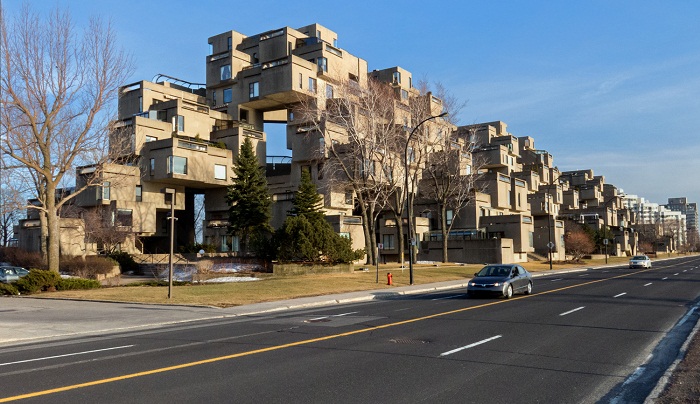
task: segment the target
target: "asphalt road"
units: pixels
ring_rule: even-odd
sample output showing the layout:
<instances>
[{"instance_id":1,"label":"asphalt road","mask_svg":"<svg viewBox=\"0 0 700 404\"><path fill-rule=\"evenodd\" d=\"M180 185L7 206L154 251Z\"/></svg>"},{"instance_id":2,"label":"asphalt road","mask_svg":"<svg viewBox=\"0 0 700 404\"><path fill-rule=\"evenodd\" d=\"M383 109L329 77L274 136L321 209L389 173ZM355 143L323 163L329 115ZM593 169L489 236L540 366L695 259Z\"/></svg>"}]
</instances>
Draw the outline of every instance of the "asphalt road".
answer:
<instances>
[{"instance_id":1,"label":"asphalt road","mask_svg":"<svg viewBox=\"0 0 700 404\"><path fill-rule=\"evenodd\" d=\"M225 402L480 402L642 402L674 357L674 345L684 341L682 328L694 323L689 316L697 316L700 297L700 257L658 262L651 270L635 270L619 267L536 278L534 294L510 299L466 299L463 289L321 308L166 325L157 329L127 331L22 345L0 350L0 402L19 400L44 403Z\"/></svg>"}]
</instances>

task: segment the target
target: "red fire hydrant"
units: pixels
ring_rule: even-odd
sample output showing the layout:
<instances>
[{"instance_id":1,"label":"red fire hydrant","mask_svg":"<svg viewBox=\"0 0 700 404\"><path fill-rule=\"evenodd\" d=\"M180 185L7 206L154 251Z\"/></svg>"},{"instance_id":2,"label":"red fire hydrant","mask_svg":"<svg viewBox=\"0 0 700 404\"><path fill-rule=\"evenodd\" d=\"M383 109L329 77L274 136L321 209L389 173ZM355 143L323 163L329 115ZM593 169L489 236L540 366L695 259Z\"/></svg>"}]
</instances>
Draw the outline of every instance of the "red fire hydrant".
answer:
<instances>
[{"instance_id":1,"label":"red fire hydrant","mask_svg":"<svg viewBox=\"0 0 700 404\"><path fill-rule=\"evenodd\" d=\"M393 274L389 273L387 275L387 285L393 285L392 279L392 275Z\"/></svg>"}]
</instances>

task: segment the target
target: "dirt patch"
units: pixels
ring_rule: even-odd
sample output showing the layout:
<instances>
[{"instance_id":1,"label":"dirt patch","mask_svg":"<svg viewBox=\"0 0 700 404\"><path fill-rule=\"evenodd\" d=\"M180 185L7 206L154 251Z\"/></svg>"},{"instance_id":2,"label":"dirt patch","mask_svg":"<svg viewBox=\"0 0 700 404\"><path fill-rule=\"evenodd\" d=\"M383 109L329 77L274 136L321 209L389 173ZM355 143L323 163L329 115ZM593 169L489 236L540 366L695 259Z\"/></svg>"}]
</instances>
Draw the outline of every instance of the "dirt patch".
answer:
<instances>
[{"instance_id":1,"label":"dirt patch","mask_svg":"<svg viewBox=\"0 0 700 404\"><path fill-rule=\"evenodd\" d=\"M697 332L688 347L685 356L679 364L673 373L666 388L655 401L655 403L663 404L680 403L700 403L700 332Z\"/></svg>"}]
</instances>

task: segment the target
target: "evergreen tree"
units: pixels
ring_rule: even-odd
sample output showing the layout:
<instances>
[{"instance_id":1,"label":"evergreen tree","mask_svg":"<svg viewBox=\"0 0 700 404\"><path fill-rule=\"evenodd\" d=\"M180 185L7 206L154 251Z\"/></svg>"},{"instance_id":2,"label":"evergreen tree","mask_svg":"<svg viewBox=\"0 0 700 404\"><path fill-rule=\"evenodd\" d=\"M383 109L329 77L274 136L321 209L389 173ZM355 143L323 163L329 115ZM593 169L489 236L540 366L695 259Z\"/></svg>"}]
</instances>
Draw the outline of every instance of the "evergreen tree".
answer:
<instances>
[{"instance_id":1,"label":"evergreen tree","mask_svg":"<svg viewBox=\"0 0 700 404\"><path fill-rule=\"evenodd\" d=\"M353 251L351 240L341 236L334 231L332 227L325 219L321 207L322 197L318 194L316 186L312 181L309 172L304 169L298 190L295 195L294 204L282 227L278 230L277 237L279 244L278 259L285 261L299 261L336 263L349 262L361 258L364 254L364 250Z\"/></svg>"},{"instance_id":2,"label":"evergreen tree","mask_svg":"<svg viewBox=\"0 0 700 404\"><path fill-rule=\"evenodd\" d=\"M241 252L248 253L251 238L259 239L271 228L269 224L271 217L270 209L272 201L270 196L264 171L264 167L260 167L250 139L246 138L241 147L239 156L233 168L235 175L233 179L233 184L228 187L226 200L229 205L229 232L239 235L241 243Z\"/></svg>"},{"instance_id":3,"label":"evergreen tree","mask_svg":"<svg viewBox=\"0 0 700 404\"><path fill-rule=\"evenodd\" d=\"M299 216L303 215L312 221L324 218L321 209L322 196L318 194L315 184L312 182L310 174L308 170L302 170L301 181L293 202L293 207L289 213L294 216Z\"/></svg>"}]
</instances>

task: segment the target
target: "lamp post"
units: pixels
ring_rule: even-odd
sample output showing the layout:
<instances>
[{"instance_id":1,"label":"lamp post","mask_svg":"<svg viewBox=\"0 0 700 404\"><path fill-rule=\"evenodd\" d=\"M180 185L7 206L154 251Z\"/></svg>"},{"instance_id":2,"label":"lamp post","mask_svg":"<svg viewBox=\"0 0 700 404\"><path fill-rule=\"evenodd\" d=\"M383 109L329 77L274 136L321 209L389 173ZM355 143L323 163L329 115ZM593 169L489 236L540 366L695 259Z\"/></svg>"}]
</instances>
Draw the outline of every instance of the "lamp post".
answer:
<instances>
[{"instance_id":1,"label":"lamp post","mask_svg":"<svg viewBox=\"0 0 700 404\"><path fill-rule=\"evenodd\" d=\"M552 199L553 201L552 195L548 192L547 197L548 199L547 204L549 228L548 231L548 240L549 262L549 269L552 270L553 268L552 262L553 248L554 246L552 242L552 217L553 217L552 212Z\"/></svg>"},{"instance_id":2,"label":"lamp post","mask_svg":"<svg viewBox=\"0 0 700 404\"><path fill-rule=\"evenodd\" d=\"M165 188L161 190L165 195L170 197L170 231L169 254L169 264L168 287L168 299L172 298L173 270L174 242L174 225L175 221L174 210L174 204L176 192L175 188Z\"/></svg>"},{"instance_id":3,"label":"lamp post","mask_svg":"<svg viewBox=\"0 0 700 404\"><path fill-rule=\"evenodd\" d=\"M406 203L409 252L409 281L410 285L414 285L413 268L413 256L414 250L413 246L415 242L413 235L413 229L410 205L410 198L408 190L409 182L409 173L408 169L409 165L408 156L408 150L410 142L417 129L427 121L446 116L448 112L444 112L436 116L431 116L424 119L417 124L411 131L407 139L405 147L404 163L405 173L405 183Z\"/></svg>"}]
</instances>

